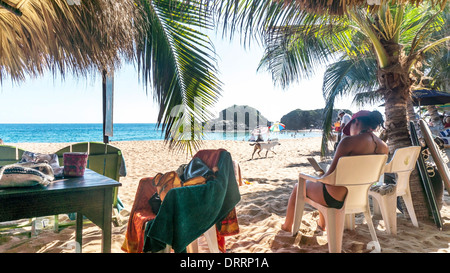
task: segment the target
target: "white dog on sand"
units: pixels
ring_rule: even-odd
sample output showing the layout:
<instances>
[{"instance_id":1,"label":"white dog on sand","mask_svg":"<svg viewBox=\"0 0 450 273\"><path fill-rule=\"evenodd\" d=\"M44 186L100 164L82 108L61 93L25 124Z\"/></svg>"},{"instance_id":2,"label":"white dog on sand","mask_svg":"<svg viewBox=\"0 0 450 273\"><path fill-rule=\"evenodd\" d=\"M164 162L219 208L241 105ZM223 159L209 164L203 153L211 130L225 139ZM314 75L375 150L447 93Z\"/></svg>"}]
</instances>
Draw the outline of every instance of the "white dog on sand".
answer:
<instances>
[{"instance_id":1,"label":"white dog on sand","mask_svg":"<svg viewBox=\"0 0 450 273\"><path fill-rule=\"evenodd\" d=\"M266 151L266 156L265 156L267 159L267 155L269 151L271 151L275 154L276 154L273 150L273 148L277 145L282 145L276 140L269 141L267 143L263 142L258 142L249 144L252 146L254 146L254 150L252 156L252 160L256 151L258 151L258 154L261 158L260 152L265 149Z\"/></svg>"}]
</instances>

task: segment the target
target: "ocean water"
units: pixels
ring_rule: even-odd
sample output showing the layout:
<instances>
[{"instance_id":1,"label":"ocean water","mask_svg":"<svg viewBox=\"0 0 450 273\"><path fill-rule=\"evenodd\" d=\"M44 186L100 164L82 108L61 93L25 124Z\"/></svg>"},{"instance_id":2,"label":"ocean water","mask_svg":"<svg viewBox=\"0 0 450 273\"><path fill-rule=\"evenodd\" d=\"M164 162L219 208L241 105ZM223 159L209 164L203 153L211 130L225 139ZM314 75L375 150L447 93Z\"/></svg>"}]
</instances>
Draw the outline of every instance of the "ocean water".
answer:
<instances>
[{"instance_id":1,"label":"ocean water","mask_svg":"<svg viewBox=\"0 0 450 273\"><path fill-rule=\"evenodd\" d=\"M48 143L73 142L96 141L103 142L102 129L102 124L90 124L0 124L0 138L6 143ZM128 141L151 140L164 140L164 135L160 130L156 128L156 124L150 123L137 124L135 123L118 123L114 124L113 131L114 136L110 137L110 141ZM250 136L250 132L209 132L205 134L205 140L248 140ZM271 133L269 138L288 139L306 137L316 137L321 136L321 132L317 131L309 131L293 133L293 132L282 131L278 133Z\"/></svg>"}]
</instances>

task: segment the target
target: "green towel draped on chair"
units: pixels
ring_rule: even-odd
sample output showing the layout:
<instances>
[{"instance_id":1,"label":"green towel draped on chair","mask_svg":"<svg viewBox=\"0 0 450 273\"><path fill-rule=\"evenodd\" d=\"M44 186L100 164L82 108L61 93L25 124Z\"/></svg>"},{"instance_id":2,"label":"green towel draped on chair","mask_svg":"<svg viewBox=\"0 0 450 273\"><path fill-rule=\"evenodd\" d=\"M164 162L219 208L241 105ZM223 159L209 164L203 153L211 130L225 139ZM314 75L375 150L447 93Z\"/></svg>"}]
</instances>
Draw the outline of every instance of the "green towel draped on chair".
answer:
<instances>
[{"instance_id":1,"label":"green towel draped on chair","mask_svg":"<svg viewBox=\"0 0 450 273\"><path fill-rule=\"evenodd\" d=\"M175 188L169 191L162 204L159 212L155 219L151 220L147 224L145 233L144 252L157 252L170 245L175 252L185 252L187 246L200 236L212 226L224 219L240 200L240 195L235 177L232 160L230 153L226 151L222 151L217 165L219 169L217 178L209 181L203 185Z\"/></svg>"}]
</instances>

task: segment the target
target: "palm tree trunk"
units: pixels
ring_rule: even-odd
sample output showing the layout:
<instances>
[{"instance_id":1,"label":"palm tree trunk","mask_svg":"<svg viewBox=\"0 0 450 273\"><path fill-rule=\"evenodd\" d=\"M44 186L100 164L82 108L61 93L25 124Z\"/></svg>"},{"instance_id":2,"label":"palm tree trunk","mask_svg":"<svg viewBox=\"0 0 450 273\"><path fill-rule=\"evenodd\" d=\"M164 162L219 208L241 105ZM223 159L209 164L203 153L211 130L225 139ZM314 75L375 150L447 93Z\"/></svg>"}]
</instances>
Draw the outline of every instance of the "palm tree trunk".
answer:
<instances>
[{"instance_id":1,"label":"palm tree trunk","mask_svg":"<svg viewBox=\"0 0 450 273\"><path fill-rule=\"evenodd\" d=\"M407 105L407 111L408 121L411 121L415 123L413 124L417 124L418 122L417 116L414 110L414 108L413 104L411 100L408 100Z\"/></svg>"},{"instance_id":2,"label":"palm tree trunk","mask_svg":"<svg viewBox=\"0 0 450 273\"><path fill-rule=\"evenodd\" d=\"M385 98L385 104L386 128L388 132L388 144L391 155L396 149L412 145L409 136L407 121L408 119L406 113L406 101L398 96L389 96L392 98Z\"/></svg>"},{"instance_id":3,"label":"palm tree trunk","mask_svg":"<svg viewBox=\"0 0 450 273\"><path fill-rule=\"evenodd\" d=\"M402 67L402 62L398 59L400 58L402 49L400 45L391 43L384 43L385 50L389 58L389 63L396 64L390 67L380 68L378 72L378 80L380 84L380 88L383 92L385 100L385 107L386 125L390 155L392 155L396 149L412 145L408 129L407 106L407 102L410 101L410 89L412 82L409 77L407 68ZM418 220L430 220L430 213L427 207L425 196L417 168L411 173L410 180L410 188L416 215ZM407 209L403 208L403 212L407 213Z\"/></svg>"},{"instance_id":4,"label":"palm tree trunk","mask_svg":"<svg viewBox=\"0 0 450 273\"><path fill-rule=\"evenodd\" d=\"M388 92L392 95L386 96L385 103L386 127L388 135L388 144L391 156L397 148L410 146L412 145L409 133L407 121L407 104L405 99L393 92ZM429 220L430 218L424 193L419 174L417 169L415 169L410 176L410 188L416 215L418 220ZM408 213L404 206L403 213Z\"/></svg>"},{"instance_id":5,"label":"palm tree trunk","mask_svg":"<svg viewBox=\"0 0 450 273\"><path fill-rule=\"evenodd\" d=\"M430 130L431 130L433 134L438 135L440 134L438 133L444 129L443 123L440 117L436 107L435 105L429 105L428 107L427 105L427 110L431 118L431 119L433 126L430 126Z\"/></svg>"}]
</instances>

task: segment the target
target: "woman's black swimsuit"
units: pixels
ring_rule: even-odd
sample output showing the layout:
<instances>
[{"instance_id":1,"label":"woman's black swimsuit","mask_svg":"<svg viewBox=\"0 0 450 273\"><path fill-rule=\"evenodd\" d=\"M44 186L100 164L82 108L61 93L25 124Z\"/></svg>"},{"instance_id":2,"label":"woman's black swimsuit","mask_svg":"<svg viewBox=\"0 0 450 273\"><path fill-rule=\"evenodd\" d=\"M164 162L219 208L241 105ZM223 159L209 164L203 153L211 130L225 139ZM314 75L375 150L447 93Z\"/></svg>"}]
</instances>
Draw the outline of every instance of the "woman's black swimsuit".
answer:
<instances>
[{"instance_id":1,"label":"woman's black swimsuit","mask_svg":"<svg viewBox=\"0 0 450 273\"><path fill-rule=\"evenodd\" d=\"M340 209L343 207L344 203L344 201L341 201L337 200L331 196L328 192L326 188L326 184L323 184L323 194L325 202L327 205L327 207L338 209ZM377 144L372 134L370 134L375 145L375 149L374 153L376 153L377 148ZM368 131L363 131L360 133L364 133Z\"/></svg>"},{"instance_id":2,"label":"woman's black swimsuit","mask_svg":"<svg viewBox=\"0 0 450 273\"><path fill-rule=\"evenodd\" d=\"M327 207L338 209L340 209L343 207L344 203L344 201L339 201L332 197L328 192L326 188L326 184L323 184L323 194L325 202L327 205Z\"/></svg>"}]
</instances>

